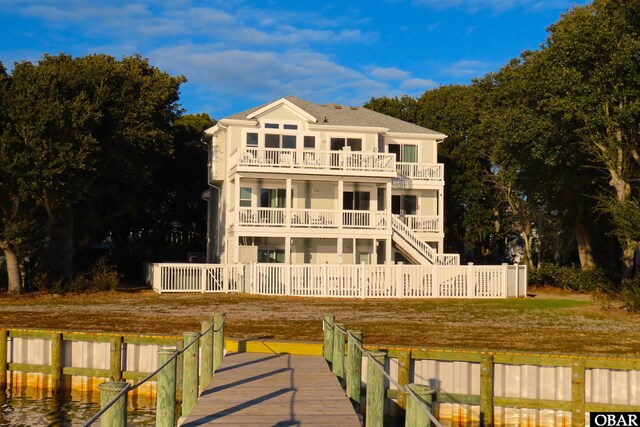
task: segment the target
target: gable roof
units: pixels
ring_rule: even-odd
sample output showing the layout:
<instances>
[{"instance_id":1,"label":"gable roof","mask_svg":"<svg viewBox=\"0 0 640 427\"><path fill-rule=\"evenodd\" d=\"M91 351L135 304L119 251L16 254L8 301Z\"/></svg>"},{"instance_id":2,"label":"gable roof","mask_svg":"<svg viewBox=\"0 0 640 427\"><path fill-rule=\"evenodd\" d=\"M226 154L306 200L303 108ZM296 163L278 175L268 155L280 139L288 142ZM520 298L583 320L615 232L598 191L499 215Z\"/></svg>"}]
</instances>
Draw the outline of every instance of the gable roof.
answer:
<instances>
[{"instance_id":1,"label":"gable roof","mask_svg":"<svg viewBox=\"0 0 640 427\"><path fill-rule=\"evenodd\" d=\"M386 128L391 133L426 134L431 135L437 138L443 138L447 136L436 131L423 127L362 107L356 107L344 106L336 104L318 104L293 96L288 96L283 99L293 104L318 120L314 125L321 126L343 126L376 127ZM276 101L261 105L239 113L234 114L223 119L248 120L253 117L254 113L264 109L272 104L276 104L279 101Z\"/></svg>"}]
</instances>

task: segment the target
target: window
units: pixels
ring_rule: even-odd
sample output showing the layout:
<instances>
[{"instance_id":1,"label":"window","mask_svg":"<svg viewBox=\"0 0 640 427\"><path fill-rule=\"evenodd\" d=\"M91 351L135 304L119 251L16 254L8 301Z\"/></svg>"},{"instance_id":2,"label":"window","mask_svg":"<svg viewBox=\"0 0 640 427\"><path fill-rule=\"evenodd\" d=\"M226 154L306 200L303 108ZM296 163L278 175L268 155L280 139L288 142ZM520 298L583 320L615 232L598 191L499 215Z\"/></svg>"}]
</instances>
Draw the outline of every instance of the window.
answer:
<instances>
[{"instance_id":1,"label":"window","mask_svg":"<svg viewBox=\"0 0 640 427\"><path fill-rule=\"evenodd\" d=\"M298 125L292 124L284 124L283 127L283 129L288 130L296 130L298 129Z\"/></svg>"},{"instance_id":2,"label":"window","mask_svg":"<svg viewBox=\"0 0 640 427\"><path fill-rule=\"evenodd\" d=\"M270 123L266 123L264 127L268 129L279 129L279 124Z\"/></svg>"},{"instance_id":3,"label":"window","mask_svg":"<svg viewBox=\"0 0 640 427\"><path fill-rule=\"evenodd\" d=\"M417 163L417 145L407 145L393 144L389 144L388 149L389 153L395 154L396 160L398 162Z\"/></svg>"},{"instance_id":4,"label":"window","mask_svg":"<svg viewBox=\"0 0 640 427\"><path fill-rule=\"evenodd\" d=\"M252 205L252 189L250 188L240 188L240 195L239 206L242 207L251 207Z\"/></svg>"},{"instance_id":5,"label":"window","mask_svg":"<svg viewBox=\"0 0 640 427\"><path fill-rule=\"evenodd\" d=\"M403 213L407 215L417 215L417 197L414 195L392 195L392 213L397 215Z\"/></svg>"},{"instance_id":6,"label":"window","mask_svg":"<svg viewBox=\"0 0 640 427\"><path fill-rule=\"evenodd\" d=\"M284 250L278 249L258 249L258 263L284 263L285 259L285 255Z\"/></svg>"},{"instance_id":7,"label":"window","mask_svg":"<svg viewBox=\"0 0 640 427\"><path fill-rule=\"evenodd\" d=\"M295 149L296 147L296 140L297 140L295 135L283 135L282 138L282 148L287 149Z\"/></svg>"},{"instance_id":8,"label":"window","mask_svg":"<svg viewBox=\"0 0 640 427\"><path fill-rule=\"evenodd\" d=\"M304 136L304 148L307 149L315 149L315 136Z\"/></svg>"},{"instance_id":9,"label":"window","mask_svg":"<svg viewBox=\"0 0 640 427\"><path fill-rule=\"evenodd\" d=\"M417 162L417 146L415 145L404 145L403 148L403 157L402 161L404 162L415 163Z\"/></svg>"},{"instance_id":10,"label":"window","mask_svg":"<svg viewBox=\"0 0 640 427\"><path fill-rule=\"evenodd\" d=\"M369 192L353 191L355 192L343 192L343 209L348 210L370 210L370 196Z\"/></svg>"},{"instance_id":11,"label":"window","mask_svg":"<svg viewBox=\"0 0 640 427\"><path fill-rule=\"evenodd\" d=\"M274 148L295 149L297 144L297 136L293 135L265 134L265 148Z\"/></svg>"},{"instance_id":12,"label":"window","mask_svg":"<svg viewBox=\"0 0 640 427\"><path fill-rule=\"evenodd\" d=\"M349 147L353 151L362 151L362 139L356 138L331 138L330 142L331 144L330 150L335 151L341 150L345 147Z\"/></svg>"},{"instance_id":13,"label":"window","mask_svg":"<svg viewBox=\"0 0 640 427\"><path fill-rule=\"evenodd\" d=\"M258 134L256 133L247 133L246 136L246 146L249 147L257 147L258 145Z\"/></svg>"},{"instance_id":14,"label":"window","mask_svg":"<svg viewBox=\"0 0 640 427\"><path fill-rule=\"evenodd\" d=\"M260 207L283 208L285 207L286 193L286 189L261 189L260 196Z\"/></svg>"}]
</instances>

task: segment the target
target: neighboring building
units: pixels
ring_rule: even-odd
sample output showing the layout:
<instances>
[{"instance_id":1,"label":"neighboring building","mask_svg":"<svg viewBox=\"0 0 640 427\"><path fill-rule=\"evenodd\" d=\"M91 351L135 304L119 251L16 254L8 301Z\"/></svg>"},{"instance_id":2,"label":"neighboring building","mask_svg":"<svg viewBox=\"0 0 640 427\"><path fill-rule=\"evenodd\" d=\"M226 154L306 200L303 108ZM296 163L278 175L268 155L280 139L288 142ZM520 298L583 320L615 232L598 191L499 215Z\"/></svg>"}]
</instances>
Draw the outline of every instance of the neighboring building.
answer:
<instances>
[{"instance_id":1,"label":"neighboring building","mask_svg":"<svg viewBox=\"0 0 640 427\"><path fill-rule=\"evenodd\" d=\"M294 97L287 97L225 118L205 132L205 140L210 142L209 240L207 261L227 264L259 262L272 262L292 264L387 264L399 261L421 264L458 264L458 255L443 255L443 196L444 180L443 165L437 162L437 147L446 135L360 107L351 107L334 104L320 105Z\"/></svg>"}]
</instances>

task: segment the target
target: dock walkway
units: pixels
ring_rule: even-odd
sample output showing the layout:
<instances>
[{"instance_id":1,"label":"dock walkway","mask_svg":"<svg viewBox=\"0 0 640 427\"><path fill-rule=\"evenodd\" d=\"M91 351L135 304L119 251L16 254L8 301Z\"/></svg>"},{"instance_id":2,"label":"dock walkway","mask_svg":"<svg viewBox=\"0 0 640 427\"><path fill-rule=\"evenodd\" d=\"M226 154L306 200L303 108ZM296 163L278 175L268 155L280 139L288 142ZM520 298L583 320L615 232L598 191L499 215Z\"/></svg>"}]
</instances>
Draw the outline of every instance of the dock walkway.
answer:
<instances>
[{"instance_id":1,"label":"dock walkway","mask_svg":"<svg viewBox=\"0 0 640 427\"><path fill-rule=\"evenodd\" d=\"M195 408L182 425L191 427L211 425L220 426L321 426L360 427L359 419L335 376L331 373L323 357L285 354L243 353L231 353L226 355L220 368L216 370L214 378L202 393Z\"/></svg>"}]
</instances>

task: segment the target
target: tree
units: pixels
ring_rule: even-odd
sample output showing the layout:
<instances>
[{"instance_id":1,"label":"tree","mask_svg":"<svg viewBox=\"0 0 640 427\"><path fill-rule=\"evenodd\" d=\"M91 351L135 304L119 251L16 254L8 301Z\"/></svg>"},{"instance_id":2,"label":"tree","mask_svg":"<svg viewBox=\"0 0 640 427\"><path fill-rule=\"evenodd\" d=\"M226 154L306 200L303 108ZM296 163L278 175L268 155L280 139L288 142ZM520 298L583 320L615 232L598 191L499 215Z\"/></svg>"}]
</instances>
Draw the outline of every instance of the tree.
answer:
<instances>
[{"instance_id":1,"label":"tree","mask_svg":"<svg viewBox=\"0 0 640 427\"><path fill-rule=\"evenodd\" d=\"M10 77L2 67L2 134L0 138L0 179L0 197L3 250L9 264L22 253L38 254L39 265L57 277L69 278L73 272L73 260L77 248L87 244L118 217L133 215L141 208L138 200L153 184L153 174L163 158L171 153L174 121L181 112L177 103L180 84L184 81L184 77L173 77L149 65L148 61L137 56L124 58L119 61L107 55L93 55L77 58L61 54L57 56L46 56L37 64L26 62L16 64ZM24 236L43 235L42 244L28 243ZM20 270L11 265L10 289L15 290L15 272Z\"/></svg>"},{"instance_id":2,"label":"tree","mask_svg":"<svg viewBox=\"0 0 640 427\"><path fill-rule=\"evenodd\" d=\"M640 247L640 242L634 234L628 232L628 221L632 220L636 229L640 227L634 218L640 219L633 211L637 210L640 189L638 185L640 174L640 154L638 150L640 114L640 70L637 65L640 61L640 6L639 0L595 0L592 4L575 8L563 16L559 22L550 27L550 35L540 54L544 61L549 66L554 78L547 95L550 110L564 117L569 117L579 124L576 132L582 144L608 176L608 184L613 191L607 193L604 203L609 209L622 250L623 277L629 277L633 266L634 251Z\"/></svg>"}]
</instances>

